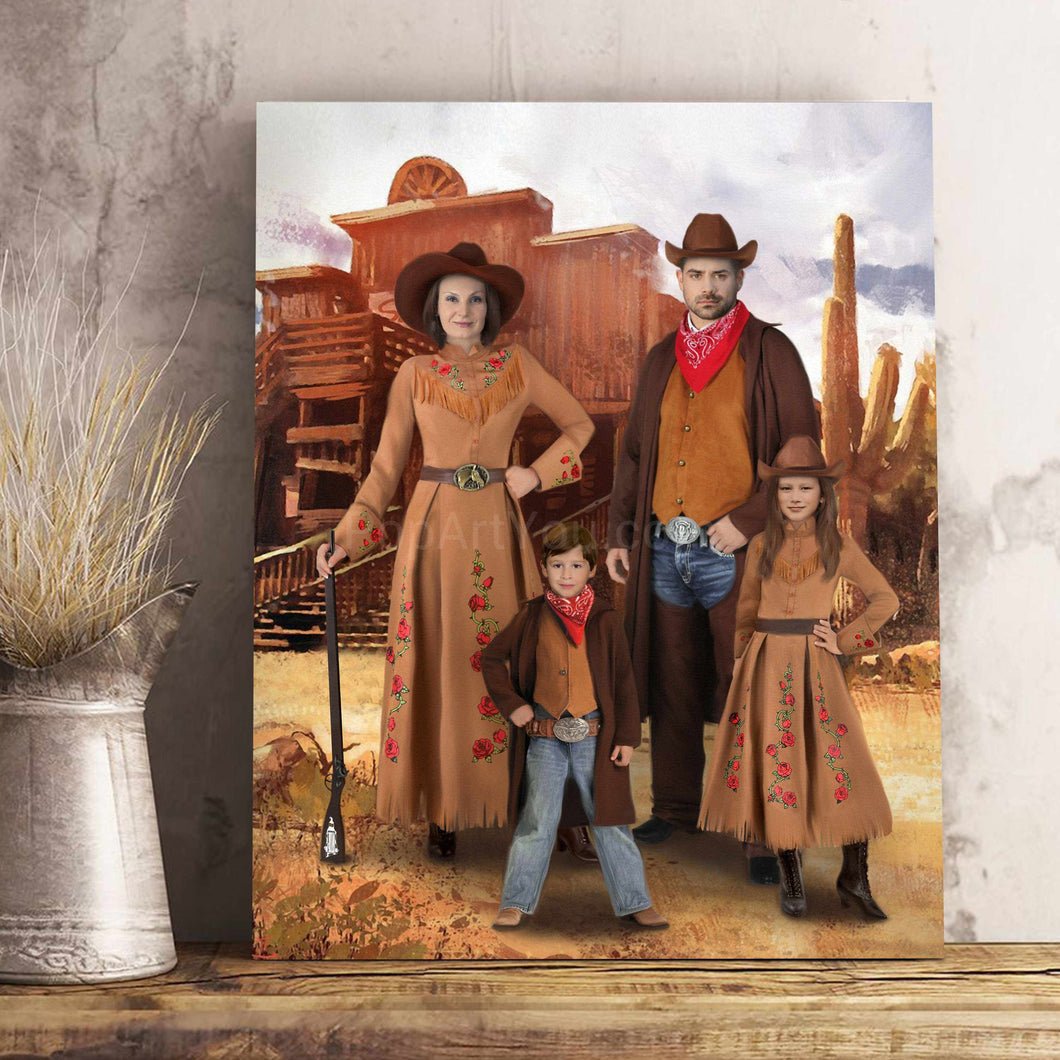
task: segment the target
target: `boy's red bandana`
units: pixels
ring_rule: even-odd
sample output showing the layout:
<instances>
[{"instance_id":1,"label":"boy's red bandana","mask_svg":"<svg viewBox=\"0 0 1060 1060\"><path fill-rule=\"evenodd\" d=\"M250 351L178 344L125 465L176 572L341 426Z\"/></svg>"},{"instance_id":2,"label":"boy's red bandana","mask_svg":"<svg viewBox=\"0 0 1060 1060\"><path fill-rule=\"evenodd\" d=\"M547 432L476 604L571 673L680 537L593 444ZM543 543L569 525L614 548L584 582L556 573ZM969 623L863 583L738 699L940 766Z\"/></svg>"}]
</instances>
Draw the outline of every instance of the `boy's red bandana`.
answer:
<instances>
[{"instance_id":1,"label":"boy's red bandana","mask_svg":"<svg viewBox=\"0 0 1060 1060\"><path fill-rule=\"evenodd\" d=\"M743 329L750 315L743 303L738 300L730 311L720 318L697 331L690 328L687 313L682 319L676 338L676 357L684 378L696 393L700 392L725 365L731 353L735 349Z\"/></svg>"},{"instance_id":2,"label":"boy's red bandana","mask_svg":"<svg viewBox=\"0 0 1060 1060\"><path fill-rule=\"evenodd\" d=\"M578 595L572 598L563 598L546 588L545 595L548 602L558 616L576 645L581 645L583 638L587 619L594 602L595 594L591 585L587 585Z\"/></svg>"}]
</instances>

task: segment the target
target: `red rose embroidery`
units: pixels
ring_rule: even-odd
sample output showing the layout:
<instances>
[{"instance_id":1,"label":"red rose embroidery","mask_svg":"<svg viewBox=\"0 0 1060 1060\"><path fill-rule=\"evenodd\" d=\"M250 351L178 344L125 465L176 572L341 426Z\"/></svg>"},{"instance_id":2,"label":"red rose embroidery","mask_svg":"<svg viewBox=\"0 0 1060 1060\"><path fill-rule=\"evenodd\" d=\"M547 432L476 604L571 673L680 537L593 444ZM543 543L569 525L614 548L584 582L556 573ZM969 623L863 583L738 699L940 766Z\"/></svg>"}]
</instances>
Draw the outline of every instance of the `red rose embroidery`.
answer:
<instances>
[{"instance_id":1,"label":"red rose embroidery","mask_svg":"<svg viewBox=\"0 0 1060 1060\"><path fill-rule=\"evenodd\" d=\"M499 729L494 732L493 737L494 741L498 744L503 744L506 740L507 733L503 729Z\"/></svg>"},{"instance_id":2,"label":"red rose embroidery","mask_svg":"<svg viewBox=\"0 0 1060 1060\"><path fill-rule=\"evenodd\" d=\"M848 796L848 789L845 787L839 787L835 789L834 795L837 802L841 802L846 800Z\"/></svg>"},{"instance_id":3,"label":"red rose embroidery","mask_svg":"<svg viewBox=\"0 0 1060 1060\"><path fill-rule=\"evenodd\" d=\"M564 465L570 463L570 457L566 455L561 458L560 463Z\"/></svg>"},{"instance_id":4,"label":"red rose embroidery","mask_svg":"<svg viewBox=\"0 0 1060 1060\"><path fill-rule=\"evenodd\" d=\"M388 647L386 650L386 661L392 664L395 660L395 655L393 647Z\"/></svg>"},{"instance_id":5,"label":"red rose embroidery","mask_svg":"<svg viewBox=\"0 0 1060 1060\"><path fill-rule=\"evenodd\" d=\"M736 742L737 747L744 747L745 738L744 733L740 733L737 737Z\"/></svg>"},{"instance_id":6,"label":"red rose embroidery","mask_svg":"<svg viewBox=\"0 0 1060 1060\"><path fill-rule=\"evenodd\" d=\"M779 686L782 691L786 689L787 685L785 681L782 680L779 682Z\"/></svg>"},{"instance_id":7,"label":"red rose embroidery","mask_svg":"<svg viewBox=\"0 0 1060 1060\"><path fill-rule=\"evenodd\" d=\"M377 527L372 529L370 536L373 542L378 542L382 539L383 535L382 530Z\"/></svg>"},{"instance_id":8,"label":"red rose embroidery","mask_svg":"<svg viewBox=\"0 0 1060 1060\"><path fill-rule=\"evenodd\" d=\"M485 717L497 716L500 713L489 696L483 696L478 705L478 709L481 715Z\"/></svg>"},{"instance_id":9,"label":"red rose embroidery","mask_svg":"<svg viewBox=\"0 0 1060 1060\"><path fill-rule=\"evenodd\" d=\"M845 783L846 778L844 773L840 771L835 774L835 780L837 784L841 784Z\"/></svg>"},{"instance_id":10,"label":"red rose embroidery","mask_svg":"<svg viewBox=\"0 0 1060 1060\"><path fill-rule=\"evenodd\" d=\"M837 726L836 732L839 737L844 736L848 731L847 727L843 723Z\"/></svg>"},{"instance_id":11,"label":"red rose embroidery","mask_svg":"<svg viewBox=\"0 0 1060 1060\"><path fill-rule=\"evenodd\" d=\"M470 658L470 662L472 669L476 672L481 672L482 664L482 652L477 650Z\"/></svg>"},{"instance_id":12,"label":"red rose embroidery","mask_svg":"<svg viewBox=\"0 0 1060 1060\"><path fill-rule=\"evenodd\" d=\"M490 755L494 748L493 742L486 738L480 738L474 742L472 749L475 759L482 759Z\"/></svg>"},{"instance_id":13,"label":"red rose embroidery","mask_svg":"<svg viewBox=\"0 0 1060 1060\"><path fill-rule=\"evenodd\" d=\"M830 745L826 753L826 757L838 758L842 755L839 747L835 745Z\"/></svg>"},{"instance_id":14,"label":"red rose embroidery","mask_svg":"<svg viewBox=\"0 0 1060 1060\"><path fill-rule=\"evenodd\" d=\"M791 719L786 718L781 721L781 727L785 729L790 729L791 725Z\"/></svg>"},{"instance_id":15,"label":"red rose embroidery","mask_svg":"<svg viewBox=\"0 0 1060 1060\"><path fill-rule=\"evenodd\" d=\"M502 368L504 361L499 357L491 357L488 363L491 368L497 369Z\"/></svg>"},{"instance_id":16,"label":"red rose embroidery","mask_svg":"<svg viewBox=\"0 0 1060 1060\"><path fill-rule=\"evenodd\" d=\"M469 598L468 603L469 608L472 612L476 612L485 609L486 605L485 599L477 594L474 594Z\"/></svg>"},{"instance_id":17,"label":"red rose embroidery","mask_svg":"<svg viewBox=\"0 0 1060 1060\"><path fill-rule=\"evenodd\" d=\"M413 608L413 601L408 601L404 606L405 612L410 612Z\"/></svg>"},{"instance_id":18,"label":"red rose embroidery","mask_svg":"<svg viewBox=\"0 0 1060 1060\"><path fill-rule=\"evenodd\" d=\"M829 719L829 714L826 710L822 708L819 712L819 718L821 722L827 722Z\"/></svg>"},{"instance_id":19,"label":"red rose embroidery","mask_svg":"<svg viewBox=\"0 0 1060 1060\"><path fill-rule=\"evenodd\" d=\"M580 477L580 469L577 464L572 468L571 473L572 477L576 479Z\"/></svg>"},{"instance_id":20,"label":"red rose embroidery","mask_svg":"<svg viewBox=\"0 0 1060 1060\"><path fill-rule=\"evenodd\" d=\"M562 476L563 479L567 479L569 477L568 472L564 469Z\"/></svg>"},{"instance_id":21,"label":"red rose embroidery","mask_svg":"<svg viewBox=\"0 0 1060 1060\"><path fill-rule=\"evenodd\" d=\"M367 524L365 519L361 518L358 523L358 529L363 530L367 529Z\"/></svg>"},{"instance_id":22,"label":"red rose embroidery","mask_svg":"<svg viewBox=\"0 0 1060 1060\"><path fill-rule=\"evenodd\" d=\"M736 713L732 713L729 717L729 722L736 725L739 721L739 715Z\"/></svg>"},{"instance_id":23,"label":"red rose embroidery","mask_svg":"<svg viewBox=\"0 0 1060 1060\"><path fill-rule=\"evenodd\" d=\"M736 758L732 763L730 768L732 772L738 772L740 764L740 760Z\"/></svg>"},{"instance_id":24,"label":"red rose embroidery","mask_svg":"<svg viewBox=\"0 0 1060 1060\"><path fill-rule=\"evenodd\" d=\"M484 646L489 644L491 639L489 632L483 630L477 634L476 639L479 644Z\"/></svg>"},{"instance_id":25,"label":"red rose embroidery","mask_svg":"<svg viewBox=\"0 0 1060 1060\"><path fill-rule=\"evenodd\" d=\"M782 787L779 785L775 785L773 789L773 793L775 797L780 798L782 794Z\"/></svg>"},{"instance_id":26,"label":"red rose embroidery","mask_svg":"<svg viewBox=\"0 0 1060 1060\"><path fill-rule=\"evenodd\" d=\"M411 633L410 627L406 619L402 617L399 622L397 633L399 639L406 639Z\"/></svg>"},{"instance_id":27,"label":"red rose embroidery","mask_svg":"<svg viewBox=\"0 0 1060 1060\"><path fill-rule=\"evenodd\" d=\"M450 364L446 364L441 366L438 370L440 375L447 376L451 371L452 366Z\"/></svg>"},{"instance_id":28,"label":"red rose embroidery","mask_svg":"<svg viewBox=\"0 0 1060 1060\"><path fill-rule=\"evenodd\" d=\"M789 706L794 706L795 700L793 694L789 693L785 695L784 700L785 704Z\"/></svg>"},{"instance_id":29,"label":"red rose embroidery","mask_svg":"<svg viewBox=\"0 0 1060 1060\"><path fill-rule=\"evenodd\" d=\"M388 737L384 746L384 753L386 757L392 761L396 761L399 753L399 746L393 738Z\"/></svg>"},{"instance_id":30,"label":"red rose embroidery","mask_svg":"<svg viewBox=\"0 0 1060 1060\"><path fill-rule=\"evenodd\" d=\"M783 795L783 803L788 806L793 806L797 800L794 792L786 791Z\"/></svg>"},{"instance_id":31,"label":"red rose embroidery","mask_svg":"<svg viewBox=\"0 0 1060 1060\"><path fill-rule=\"evenodd\" d=\"M783 762L778 765L777 770L778 775L785 778L790 777L792 770L790 764L786 762Z\"/></svg>"},{"instance_id":32,"label":"red rose embroidery","mask_svg":"<svg viewBox=\"0 0 1060 1060\"><path fill-rule=\"evenodd\" d=\"M782 745L789 748L795 745L795 737L789 732L785 732L781 738Z\"/></svg>"},{"instance_id":33,"label":"red rose embroidery","mask_svg":"<svg viewBox=\"0 0 1060 1060\"><path fill-rule=\"evenodd\" d=\"M874 646L874 641L871 639L866 639L864 642L865 646L870 647Z\"/></svg>"},{"instance_id":34,"label":"red rose embroidery","mask_svg":"<svg viewBox=\"0 0 1060 1060\"><path fill-rule=\"evenodd\" d=\"M439 362L437 358L434 359L432 359L431 365L434 369L438 366Z\"/></svg>"},{"instance_id":35,"label":"red rose embroidery","mask_svg":"<svg viewBox=\"0 0 1060 1060\"><path fill-rule=\"evenodd\" d=\"M396 720L394 716L390 716L388 719L388 731L393 731L396 726Z\"/></svg>"},{"instance_id":36,"label":"red rose embroidery","mask_svg":"<svg viewBox=\"0 0 1060 1060\"><path fill-rule=\"evenodd\" d=\"M400 693L405 687L402 677L395 674L393 678L392 687L392 694L396 695Z\"/></svg>"},{"instance_id":37,"label":"red rose embroidery","mask_svg":"<svg viewBox=\"0 0 1060 1060\"><path fill-rule=\"evenodd\" d=\"M487 578L483 580L483 588L487 589L491 588L494 580L492 576L488 576Z\"/></svg>"},{"instance_id":38,"label":"red rose embroidery","mask_svg":"<svg viewBox=\"0 0 1060 1060\"><path fill-rule=\"evenodd\" d=\"M777 749L775 744L770 744L765 748L767 755L774 757L777 755Z\"/></svg>"},{"instance_id":39,"label":"red rose embroidery","mask_svg":"<svg viewBox=\"0 0 1060 1060\"><path fill-rule=\"evenodd\" d=\"M739 781L738 777L734 775L730 775L727 779L726 783L729 788L734 791L738 790Z\"/></svg>"},{"instance_id":40,"label":"red rose embroidery","mask_svg":"<svg viewBox=\"0 0 1060 1060\"><path fill-rule=\"evenodd\" d=\"M473 566L473 573L478 574L484 570L484 566L480 563L476 562Z\"/></svg>"}]
</instances>

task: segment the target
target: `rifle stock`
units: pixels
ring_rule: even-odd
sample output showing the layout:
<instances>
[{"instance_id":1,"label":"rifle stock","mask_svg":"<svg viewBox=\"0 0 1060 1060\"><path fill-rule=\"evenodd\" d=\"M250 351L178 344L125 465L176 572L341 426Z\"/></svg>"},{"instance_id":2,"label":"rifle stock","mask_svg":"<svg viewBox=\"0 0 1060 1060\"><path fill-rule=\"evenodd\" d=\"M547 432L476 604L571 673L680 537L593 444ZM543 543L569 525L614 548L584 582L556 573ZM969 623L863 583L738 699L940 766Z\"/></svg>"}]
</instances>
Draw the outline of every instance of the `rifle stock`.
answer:
<instances>
[{"instance_id":1,"label":"rifle stock","mask_svg":"<svg viewBox=\"0 0 1060 1060\"><path fill-rule=\"evenodd\" d=\"M341 802L347 771L344 760L338 654L335 576L333 571L325 580L326 628L326 641L328 664L332 756L329 774L324 781L332 793L322 826L320 857L321 862L340 863L346 862L345 833ZM334 553L334 531L330 531L328 558Z\"/></svg>"}]
</instances>

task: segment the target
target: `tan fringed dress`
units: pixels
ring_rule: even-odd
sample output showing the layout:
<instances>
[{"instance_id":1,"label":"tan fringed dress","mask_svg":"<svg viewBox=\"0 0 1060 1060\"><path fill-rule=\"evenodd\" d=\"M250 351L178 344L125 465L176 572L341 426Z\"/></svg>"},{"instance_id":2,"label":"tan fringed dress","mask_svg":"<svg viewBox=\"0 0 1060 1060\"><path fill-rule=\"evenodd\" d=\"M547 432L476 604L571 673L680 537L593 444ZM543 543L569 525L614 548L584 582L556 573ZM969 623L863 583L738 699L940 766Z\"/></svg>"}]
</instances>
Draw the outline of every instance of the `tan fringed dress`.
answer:
<instances>
[{"instance_id":1,"label":"tan fringed dress","mask_svg":"<svg viewBox=\"0 0 1060 1060\"><path fill-rule=\"evenodd\" d=\"M724 714L719 724L700 814L699 827L765 843L776 850L817 846L835 846L886 835L891 829L891 810L837 657L816 645L814 635L756 631L756 619L828 619L840 576L854 582L868 598L867 610L838 633L838 645L845 654L881 651L877 630L897 612L899 600L853 539L843 536L838 570L827 578L817 550L813 518L795 531L786 522L785 539L769 579L759 578L762 534L751 539L738 605L736 640L736 666Z\"/></svg>"},{"instance_id":2,"label":"tan fringed dress","mask_svg":"<svg viewBox=\"0 0 1060 1060\"><path fill-rule=\"evenodd\" d=\"M451 484L419 480L409 503L395 559L390 609L378 778L377 817L403 823L421 815L447 829L506 824L508 796L507 725L488 697L481 672L482 649L513 618L524 600L542 591L531 542L521 511L502 480L471 493ZM392 383L380 443L367 478L336 530L336 541L355 559L383 541L383 516L405 468L415 427L420 431L426 466L453 468L472 462L491 469L507 468L513 436L526 408L533 404L553 420L561 436L533 465L544 490L573 483L581 478L581 452L593 433L593 423L576 399L521 346L511 344L465 351L450 344L435 355L414 356L402 364Z\"/></svg>"}]
</instances>

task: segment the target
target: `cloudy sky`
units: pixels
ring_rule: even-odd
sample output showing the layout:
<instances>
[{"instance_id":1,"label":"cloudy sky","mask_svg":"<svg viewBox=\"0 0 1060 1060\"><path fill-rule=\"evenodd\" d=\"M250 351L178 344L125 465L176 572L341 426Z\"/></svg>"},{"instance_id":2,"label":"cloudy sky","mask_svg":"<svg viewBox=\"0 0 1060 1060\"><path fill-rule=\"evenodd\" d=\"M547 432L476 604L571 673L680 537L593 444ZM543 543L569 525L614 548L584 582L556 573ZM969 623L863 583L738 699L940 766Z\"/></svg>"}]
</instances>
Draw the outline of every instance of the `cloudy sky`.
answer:
<instances>
[{"instance_id":1,"label":"cloudy sky","mask_svg":"<svg viewBox=\"0 0 1060 1060\"><path fill-rule=\"evenodd\" d=\"M914 359L934 346L931 112L928 104L718 104L265 103L258 106L258 269L313 263L349 268L350 239L328 220L330 214L384 206L391 182L400 165L417 154L441 157L460 171L471 194L531 186L552 201L555 232L633 222L663 240L680 243L686 226L696 212L722 212L741 242L758 239L758 257L748 273L741 297L757 316L780 322L798 347L819 393L821 316L831 285L830 259L835 218L842 211L855 220L862 384L865 391L875 351L883 341L892 343L905 354L899 408L912 382ZM678 290L660 246L660 287L676 295Z\"/></svg>"}]
</instances>

